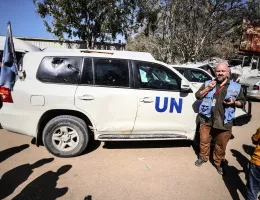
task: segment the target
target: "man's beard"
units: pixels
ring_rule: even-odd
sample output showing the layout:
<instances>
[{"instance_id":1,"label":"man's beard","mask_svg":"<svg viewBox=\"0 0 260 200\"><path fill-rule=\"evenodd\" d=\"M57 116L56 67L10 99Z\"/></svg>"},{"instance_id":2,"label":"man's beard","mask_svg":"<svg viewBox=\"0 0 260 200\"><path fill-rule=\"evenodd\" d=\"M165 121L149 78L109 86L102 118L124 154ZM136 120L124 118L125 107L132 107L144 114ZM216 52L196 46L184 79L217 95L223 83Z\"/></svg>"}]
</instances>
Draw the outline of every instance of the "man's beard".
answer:
<instances>
[{"instance_id":1,"label":"man's beard","mask_svg":"<svg viewBox=\"0 0 260 200\"><path fill-rule=\"evenodd\" d=\"M224 76L220 76L216 78L216 80L218 83L222 83L225 79Z\"/></svg>"}]
</instances>

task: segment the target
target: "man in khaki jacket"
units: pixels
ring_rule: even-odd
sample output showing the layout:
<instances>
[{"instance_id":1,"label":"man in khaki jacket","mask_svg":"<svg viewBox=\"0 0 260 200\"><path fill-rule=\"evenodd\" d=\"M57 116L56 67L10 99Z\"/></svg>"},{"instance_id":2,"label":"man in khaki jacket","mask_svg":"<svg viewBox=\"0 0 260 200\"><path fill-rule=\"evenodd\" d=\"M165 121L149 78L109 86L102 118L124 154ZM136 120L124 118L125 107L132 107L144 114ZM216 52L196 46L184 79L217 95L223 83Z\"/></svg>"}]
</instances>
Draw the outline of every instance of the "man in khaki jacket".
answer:
<instances>
[{"instance_id":1,"label":"man in khaki jacket","mask_svg":"<svg viewBox=\"0 0 260 200\"><path fill-rule=\"evenodd\" d=\"M247 200L256 200L257 198L257 196L260 190L260 126L252 137L252 141L256 146L256 147L251 159L249 172L247 186Z\"/></svg>"}]
</instances>

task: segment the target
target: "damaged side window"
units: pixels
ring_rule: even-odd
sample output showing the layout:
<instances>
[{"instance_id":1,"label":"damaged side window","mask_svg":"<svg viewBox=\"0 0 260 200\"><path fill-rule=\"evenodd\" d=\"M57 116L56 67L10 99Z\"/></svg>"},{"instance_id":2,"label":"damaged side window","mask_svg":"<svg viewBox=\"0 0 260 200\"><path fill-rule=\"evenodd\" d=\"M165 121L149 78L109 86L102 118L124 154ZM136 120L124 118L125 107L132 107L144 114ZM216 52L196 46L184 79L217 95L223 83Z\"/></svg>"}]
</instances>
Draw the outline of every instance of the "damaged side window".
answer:
<instances>
[{"instance_id":1,"label":"damaged side window","mask_svg":"<svg viewBox=\"0 0 260 200\"><path fill-rule=\"evenodd\" d=\"M37 77L40 81L45 82L57 83L70 84L78 84L78 82L80 75L82 59L81 57L45 57L42 61L37 72Z\"/></svg>"},{"instance_id":2,"label":"damaged side window","mask_svg":"<svg viewBox=\"0 0 260 200\"><path fill-rule=\"evenodd\" d=\"M128 63L126 60L112 59L94 59L95 77L95 84L98 85L112 86L119 87L129 87L129 74Z\"/></svg>"},{"instance_id":3,"label":"damaged side window","mask_svg":"<svg viewBox=\"0 0 260 200\"><path fill-rule=\"evenodd\" d=\"M141 88L148 89L168 90L170 91L175 90L179 90L180 88L180 83L181 81L179 77L171 71L163 66L152 63L139 61L135 63L138 71L138 76L140 83Z\"/></svg>"}]
</instances>

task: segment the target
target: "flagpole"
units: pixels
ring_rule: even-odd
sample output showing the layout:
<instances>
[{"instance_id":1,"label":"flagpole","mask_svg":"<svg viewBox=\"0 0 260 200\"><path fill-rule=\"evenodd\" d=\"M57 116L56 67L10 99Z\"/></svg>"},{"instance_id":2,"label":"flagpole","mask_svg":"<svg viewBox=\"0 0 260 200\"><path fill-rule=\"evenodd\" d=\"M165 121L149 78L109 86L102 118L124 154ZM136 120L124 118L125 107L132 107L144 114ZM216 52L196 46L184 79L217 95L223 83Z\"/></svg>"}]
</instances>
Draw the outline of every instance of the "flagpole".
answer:
<instances>
[{"instance_id":1,"label":"flagpole","mask_svg":"<svg viewBox=\"0 0 260 200\"><path fill-rule=\"evenodd\" d=\"M11 46L14 58L14 61L16 66L17 74L19 72L18 67L17 59L16 58L16 54L14 46L13 38L12 33L11 23L9 20L7 24L8 25L8 29L10 34L11 42Z\"/></svg>"}]
</instances>

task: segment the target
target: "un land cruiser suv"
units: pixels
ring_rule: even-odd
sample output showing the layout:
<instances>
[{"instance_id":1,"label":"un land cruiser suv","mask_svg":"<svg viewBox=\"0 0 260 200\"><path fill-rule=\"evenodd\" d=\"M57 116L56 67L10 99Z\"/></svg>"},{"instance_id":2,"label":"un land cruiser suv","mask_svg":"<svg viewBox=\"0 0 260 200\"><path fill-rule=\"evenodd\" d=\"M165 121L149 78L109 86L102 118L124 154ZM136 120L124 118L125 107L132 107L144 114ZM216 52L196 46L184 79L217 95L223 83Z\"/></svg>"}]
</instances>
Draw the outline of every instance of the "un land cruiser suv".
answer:
<instances>
[{"instance_id":1,"label":"un land cruiser suv","mask_svg":"<svg viewBox=\"0 0 260 200\"><path fill-rule=\"evenodd\" d=\"M48 151L57 156L64 157L78 156L87 147L90 136L94 134L94 139L102 141L151 140L171 140L178 139L193 140L196 132L196 117L199 105L195 99L194 90L187 80L179 72L163 63L155 60L145 54L137 56L126 52L114 52L83 51L79 52L30 52L25 55L22 61L22 67L26 75L25 80L17 80L12 91L2 87L0 90L3 106L0 111L0 122L4 129L11 131L36 137L37 143L42 141Z\"/></svg>"}]
</instances>

